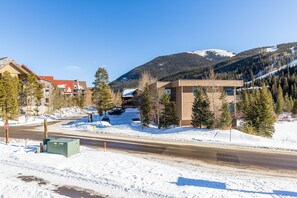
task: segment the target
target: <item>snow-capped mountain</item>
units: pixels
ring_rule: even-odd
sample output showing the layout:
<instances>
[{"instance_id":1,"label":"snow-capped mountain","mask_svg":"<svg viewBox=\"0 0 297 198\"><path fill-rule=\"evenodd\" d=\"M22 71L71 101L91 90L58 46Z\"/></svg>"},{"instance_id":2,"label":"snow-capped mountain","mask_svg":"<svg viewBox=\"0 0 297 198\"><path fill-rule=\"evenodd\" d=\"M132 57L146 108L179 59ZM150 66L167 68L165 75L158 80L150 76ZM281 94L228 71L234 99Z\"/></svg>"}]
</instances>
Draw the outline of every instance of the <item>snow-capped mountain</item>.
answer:
<instances>
[{"instance_id":1,"label":"snow-capped mountain","mask_svg":"<svg viewBox=\"0 0 297 198\"><path fill-rule=\"evenodd\" d=\"M236 53L225 50L219 49L208 49L204 50L196 50L188 53L196 54L206 58L210 60L219 61L220 61L226 58L232 57L236 55Z\"/></svg>"}]
</instances>

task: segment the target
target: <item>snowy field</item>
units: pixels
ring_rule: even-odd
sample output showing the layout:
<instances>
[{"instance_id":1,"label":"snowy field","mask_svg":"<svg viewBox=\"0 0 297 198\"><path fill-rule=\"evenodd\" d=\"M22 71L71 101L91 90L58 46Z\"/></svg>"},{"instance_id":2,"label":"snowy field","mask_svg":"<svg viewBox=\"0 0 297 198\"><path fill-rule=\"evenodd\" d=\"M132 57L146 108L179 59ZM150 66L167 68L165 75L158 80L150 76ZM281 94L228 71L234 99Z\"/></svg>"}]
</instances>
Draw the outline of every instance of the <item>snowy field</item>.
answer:
<instances>
[{"instance_id":1,"label":"snowy field","mask_svg":"<svg viewBox=\"0 0 297 198\"><path fill-rule=\"evenodd\" d=\"M202 164L191 165L191 163L179 163L162 159L157 159L147 156L145 158L129 154L108 152L81 147L81 153L67 158L63 156L44 153L33 153L38 142L28 142L27 148L23 148L25 143L19 140L12 141L9 145L5 145L2 139L0 141L0 197L22 198L45 197L63 197L55 191L66 186L70 188L79 189L89 192L93 195L98 195L114 197L204 197L297 197L297 179L295 178L272 176L265 175L260 172L247 172L231 168Z\"/></svg>"},{"instance_id":2,"label":"snowy field","mask_svg":"<svg viewBox=\"0 0 297 198\"><path fill-rule=\"evenodd\" d=\"M109 115L111 123L99 121L103 118L96 115L94 117L94 122L88 123L86 118L81 119L63 126L72 130L74 130L102 134L111 134L129 136L144 137L177 141L196 142L204 142L224 144L231 144L249 146L255 147L276 148L295 150L297 150L297 121L289 121L278 122L274 125L276 130L272 138L266 138L247 134L234 129L231 132L231 142L230 139L230 130L220 130L216 129L212 130L204 129L197 129L190 127L179 127L167 129L158 129L157 126L152 125L148 128L143 127L137 123L131 122L132 118L139 118L139 113L137 109L132 109L127 109L122 115Z\"/></svg>"},{"instance_id":3,"label":"snowy field","mask_svg":"<svg viewBox=\"0 0 297 198\"><path fill-rule=\"evenodd\" d=\"M86 115L86 111L84 111L80 108L76 107L69 107L65 108L62 108L49 115L35 116L28 116L22 115L16 120L9 120L9 124L10 126L23 125L34 125L43 123L45 118L46 118L48 122L56 120L69 117L82 115ZM3 126L4 122L3 120L0 120L0 126Z\"/></svg>"}]
</instances>

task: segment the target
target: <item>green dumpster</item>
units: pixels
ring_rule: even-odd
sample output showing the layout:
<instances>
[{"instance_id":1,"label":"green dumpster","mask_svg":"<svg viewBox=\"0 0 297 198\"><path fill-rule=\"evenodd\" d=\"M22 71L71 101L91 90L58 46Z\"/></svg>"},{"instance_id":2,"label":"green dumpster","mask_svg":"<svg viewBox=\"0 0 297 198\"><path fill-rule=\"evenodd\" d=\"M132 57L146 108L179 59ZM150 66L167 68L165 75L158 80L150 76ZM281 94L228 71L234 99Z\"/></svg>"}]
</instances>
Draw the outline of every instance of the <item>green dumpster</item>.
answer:
<instances>
[{"instance_id":1,"label":"green dumpster","mask_svg":"<svg viewBox=\"0 0 297 198\"><path fill-rule=\"evenodd\" d=\"M47 152L49 153L56 154L60 154L65 156L66 157L76 154L80 152L80 140L78 139L66 139L63 138L59 139L54 139L47 142Z\"/></svg>"}]
</instances>

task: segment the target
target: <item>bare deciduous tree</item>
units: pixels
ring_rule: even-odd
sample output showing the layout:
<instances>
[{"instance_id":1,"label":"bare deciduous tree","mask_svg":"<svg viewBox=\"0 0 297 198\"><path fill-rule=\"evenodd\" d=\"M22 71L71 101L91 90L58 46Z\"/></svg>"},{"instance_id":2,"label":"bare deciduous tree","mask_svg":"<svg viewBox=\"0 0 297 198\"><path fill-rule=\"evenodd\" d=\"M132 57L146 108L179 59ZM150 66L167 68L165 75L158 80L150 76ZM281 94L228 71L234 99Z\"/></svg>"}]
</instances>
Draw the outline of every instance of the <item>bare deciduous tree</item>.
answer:
<instances>
[{"instance_id":1,"label":"bare deciduous tree","mask_svg":"<svg viewBox=\"0 0 297 198\"><path fill-rule=\"evenodd\" d=\"M148 86L149 85L157 81L157 78L153 77L148 71L144 71L141 75L141 77L138 82L138 89L143 90L147 82Z\"/></svg>"},{"instance_id":2,"label":"bare deciduous tree","mask_svg":"<svg viewBox=\"0 0 297 198\"><path fill-rule=\"evenodd\" d=\"M117 107L121 107L122 105L122 97L121 92L117 91L116 93L114 90L111 90L111 94L114 101L114 105Z\"/></svg>"},{"instance_id":3,"label":"bare deciduous tree","mask_svg":"<svg viewBox=\"0 0 297 198\"><path fill-rule=\"evenodd\" d=\"M217 78L217 74L215 74L214 69L213 67L210 67L208 74L206 78L211 81L212 86L209 89L209 90L211 94L211 98L210 96L211 100L212 111L214 114L215 120L217 120L218 109L220 109L215 106L215 93L218 91L216 85L215 86L215 81Z\"/></svg>"}]
</instances>

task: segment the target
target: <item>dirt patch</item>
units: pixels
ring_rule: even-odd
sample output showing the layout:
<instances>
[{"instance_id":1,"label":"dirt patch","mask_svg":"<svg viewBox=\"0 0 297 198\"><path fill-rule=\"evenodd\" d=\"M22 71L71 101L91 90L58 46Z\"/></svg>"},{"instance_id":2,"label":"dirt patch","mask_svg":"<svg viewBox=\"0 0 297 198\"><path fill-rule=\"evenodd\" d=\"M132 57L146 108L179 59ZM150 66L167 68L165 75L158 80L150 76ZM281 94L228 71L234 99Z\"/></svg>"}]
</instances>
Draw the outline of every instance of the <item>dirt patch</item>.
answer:
<instances>
[{"instance_id":1,"label":"dirt patch","mask_svg":"<svg viewBox=\"0 0 297 198\"><path fill-rule=\"evenodd\" d=\"M39 186L48 184L48 182L41 178L40 178L33 176L26 176L20 175L22 176L18 176L17 178L22 180L23 181L30 183L28 182L34 182L38 183Z\"/></svg>"},{"instance_id":2,"label":"dirt patch","mask_svg":"<svg viewBox=\"0 0 297 198\"><path fill-rule=\"evenodd\" d=\"M100 195L96 192L91 190L85 189L79 187L71 186L60 186L55 190L53 191L61 195L68 196L66 197L79 198L105 198L109 196L106 196Z\"/></svg>"}]
</instances>

